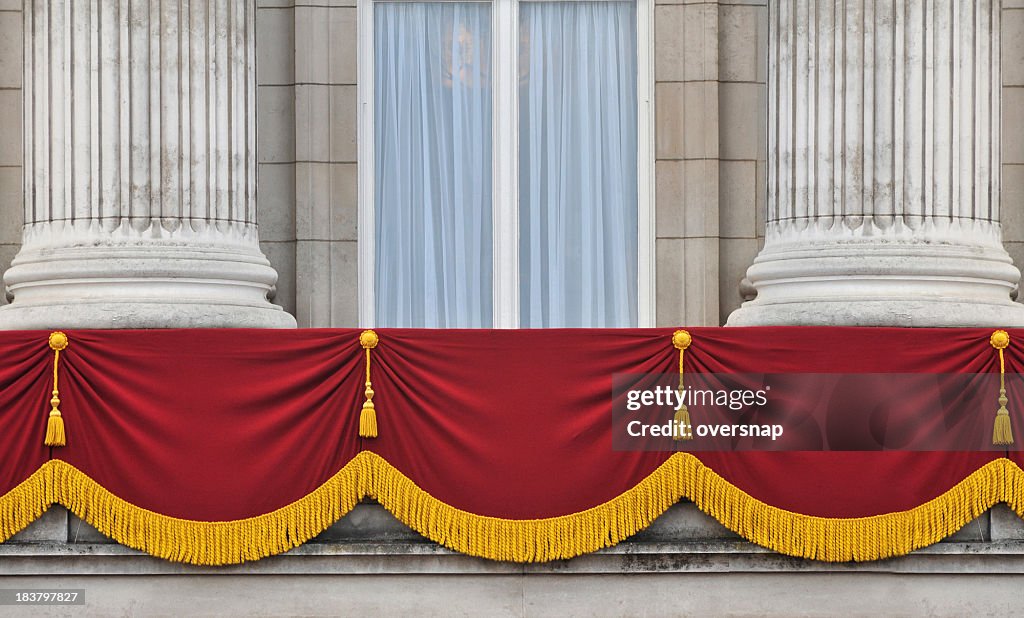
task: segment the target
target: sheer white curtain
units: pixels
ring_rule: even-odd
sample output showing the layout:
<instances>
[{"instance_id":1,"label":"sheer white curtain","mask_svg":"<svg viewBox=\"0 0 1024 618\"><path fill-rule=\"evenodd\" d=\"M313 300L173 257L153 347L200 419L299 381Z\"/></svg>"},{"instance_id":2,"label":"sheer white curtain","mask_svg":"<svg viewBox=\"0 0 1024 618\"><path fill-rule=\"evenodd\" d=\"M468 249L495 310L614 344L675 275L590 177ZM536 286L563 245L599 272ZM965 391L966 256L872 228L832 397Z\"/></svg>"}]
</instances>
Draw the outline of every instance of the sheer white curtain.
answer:
<instances>
[{"instance_id":1,"label":"sheer white curtain","mask_svg":"<svg viewBox=\"0 0 1024 618\"><path fill-rule=\"evenodd\" d=\"M490 5L481 3L432 3L380 2L374 8L375 38L375 253L376 323L380 326L431 327L488 327L492 321L492 260L490 38Z\"/></svg>"},{"instance_id":2,"label":"sheer white curtain","mask_svg":"<svg viewBox=\"0 0 1024 618\"><path fill-rule=\"evenodd\" d=\"M625 327L637 325L637 80L634 1L521 2L520 7L521 41L520 66L520 294L522 327Z\"/></svg>"}]
</instances>

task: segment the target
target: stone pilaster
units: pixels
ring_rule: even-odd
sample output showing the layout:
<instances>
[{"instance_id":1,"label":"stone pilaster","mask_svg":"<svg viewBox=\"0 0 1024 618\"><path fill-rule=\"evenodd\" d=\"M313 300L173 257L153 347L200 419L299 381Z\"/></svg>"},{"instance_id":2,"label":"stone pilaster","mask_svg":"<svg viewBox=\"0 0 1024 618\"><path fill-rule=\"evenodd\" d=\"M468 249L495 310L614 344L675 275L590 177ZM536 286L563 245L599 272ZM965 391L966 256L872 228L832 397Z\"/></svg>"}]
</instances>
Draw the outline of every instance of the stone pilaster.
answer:
<instances>
[{"instance_id":1,"label":"stone pilaster","mask_svg":"<svg viewBox=\"0 0 1024 618\"><path fill-rule=\"evenodd\" d=\"M267 300L278 276L258 248L255 201L255 159L254 0L92 0L32 0L25 3L25 223L22 248L3 278L13 303L0 310L0 328L292 327L295 320Z\"/></svg>"},{"instance_id":2,"label":"stone pilaster","mask_svg":"<svg viewBox=\"0 0 1024 618\"><path fill-rule=\"evenodd\" d=\"M765 246L747 273L758 297L730 315L730 325L793 324L832 324L916 326L1024 326L1024 308L1010 300L1021 276L1001 244L999 217L1000 107L1000 0L828 0L781 0L770 2L768 205Z\"/></svg>"}]
</instances>

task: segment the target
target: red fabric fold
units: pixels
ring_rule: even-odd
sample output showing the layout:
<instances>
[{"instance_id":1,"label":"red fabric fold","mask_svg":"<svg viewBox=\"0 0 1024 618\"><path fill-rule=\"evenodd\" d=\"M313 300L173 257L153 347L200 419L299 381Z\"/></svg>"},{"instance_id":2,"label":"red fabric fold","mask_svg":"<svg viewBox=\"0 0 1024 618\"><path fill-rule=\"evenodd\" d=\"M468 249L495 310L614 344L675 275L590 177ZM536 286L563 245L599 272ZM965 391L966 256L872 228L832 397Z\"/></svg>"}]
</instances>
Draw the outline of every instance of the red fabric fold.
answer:
<instances>
[{"instance_id":1,"label":"red fabric fold","mask_svg":"<svg viewBox=\"0 0 1024 618\"><path fill-rule=\"evenodd\" d=\"M50 449L43 445L51 398L53 352L48 346L49 332L22 331L18 332L0 332L0 433L0 497L25 480L48 460Z\"/></svg>"},{"instance_id":2,"label":"red fabric fold","mask_svg":"<svg viewBox=\"0 0 1024 618\"><path fill-rule=\"evenodd\" d=\"M910 509L941 495L978 468L1004 454L999 452L778 452L700 453L699 458L724 478L756 498L777 507L798 513L826 517L860 517ZM688 366L702 372L757 373L813 372L818 373L982 373L999 371L998 354L988 343L993 329L913 329L834 327L691 329L695 342ZM991 409L959 411L973 416L990 432L998 405L994 398ZM1013 390L1015 425L1020 427L1023 384ZM1017 354L1007 354L1007 372L1018 373L1021 367ZM1019 343L1024 332L1014 332L1010 336ZM940 411L921 411L924 415Z\"/></svg>"},{"instance_id":3,"label":"red fabric fold","mask_svg":"<svg viewBox=\"0 0 1024 618\"><path fill-rule=\"evenodd\" d=\"M71 343L61 362L68 377L61 383L68 445L54 450L55 457L73 464L121 499L167 516L206 521L239 519L269 512L308 495L356 455L359 401L363 389L361 349L353 332L332 330L165 330L157 331L69 331Z\"/></svg>"},{"instance_id":4,"label":"red fabric fold","mask_svg":"<svg viewBox=\"0 0 1024 618\"><path fill-rule=\"evenodd\" d=\"M667 459L671 453L617 453L612 451L611 430L612 374L625 371L665 373L678 364L678 354L668 341L672 330L447 330L381 329L374 379L380 438L363 441L363 447L381 455L435 498L475 514L517 519L551 517L579 511L603 503L631 488Z\"/></svg>"}]
</instances>

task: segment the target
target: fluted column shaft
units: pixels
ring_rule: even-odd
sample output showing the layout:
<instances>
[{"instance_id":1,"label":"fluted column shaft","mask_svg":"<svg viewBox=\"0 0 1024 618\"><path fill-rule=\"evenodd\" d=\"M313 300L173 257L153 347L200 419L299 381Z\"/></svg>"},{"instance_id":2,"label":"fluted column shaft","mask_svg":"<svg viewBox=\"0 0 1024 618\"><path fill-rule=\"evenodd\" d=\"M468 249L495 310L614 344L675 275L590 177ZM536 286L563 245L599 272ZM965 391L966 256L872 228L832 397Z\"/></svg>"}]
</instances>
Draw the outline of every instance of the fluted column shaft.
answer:
<instances>
[{"instance_id":1,"label":"fluted column shaft","mask_svg":"<svg viewBox=\"0 0 1024 618\"><path fill-rule=\"evenodd\" d=\"M1000 0L780 0L769 3L770 26L768 204L765 247L747 274L759 295L730 317L730 324L831 324L956 325L1022 322L1021 308L1009 300L1020 276L1001 244L999 221L1000 92L999 43Z\"/></svg>"},{"instance_id":2,"label":"fluted column shaft","mask_svg":"<svg viewBox=\"0 0 1024 618\"><path fill-rule=\"evenodd\" d=\"M67 323L97 327L227 326L289 326L295 322L267 301L277 276L259 249L256 220L254 0L32 0L25 5L25 224L22 249L4 278L14 302L0 313L0 327L18 328Z\"/></svg>"},{"instance_id":3,"label":"fluted column shaft","mask_svg":"<svg viewBox=\"0 0 1024 618\"><path fill-rule=\"evenodd\" d=\"M25 161L29 176L25 218L29 224L64 220L114 229L124 221L140 233L156 223L167 233L186 225L198 231L211 223L255 223L255 142L252 26L253 10L245 1L131 0L78 1L72 0L34 0L24 19L32 41L27 60L25 89L30 107L26 111L26 131L31 137Z\"/></svg>"},{"instance_id":4,"label":"fluted column shaft","mask_svg":"<svg viewBox=\"0 0 1024 618\"><path fill-rule=\"evenodd\" d=\"M987 0L914 0L886 1L782 0L771 5L772 58L770 148L777 154L769 160L769 216L774 228L831 223L834 217L850 230L866 226L880 232L901 226L919 230L926 219L998 221L999 98L998 2Z\"/></svg>"}]
</instances>

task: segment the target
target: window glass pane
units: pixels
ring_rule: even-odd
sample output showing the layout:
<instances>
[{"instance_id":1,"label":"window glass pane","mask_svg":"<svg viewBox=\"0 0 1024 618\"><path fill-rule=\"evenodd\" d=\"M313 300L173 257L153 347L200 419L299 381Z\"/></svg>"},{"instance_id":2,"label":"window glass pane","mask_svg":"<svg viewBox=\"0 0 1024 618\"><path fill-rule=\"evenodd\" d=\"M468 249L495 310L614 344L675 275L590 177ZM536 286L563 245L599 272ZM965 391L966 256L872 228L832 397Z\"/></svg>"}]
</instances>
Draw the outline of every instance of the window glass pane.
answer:
<instances>
[{"instance_id":1,"label":"window glass pane","mask_svg":"<svg viewBox=\"0 0 1024 618\"><path fill-rule=\"evenodd\" d=\"M635 3L614 1L526 2L520 4L520 281L522 327L625 327L637 325L637 68Z\"/></svg>"},{"instance_id":2,"label":"window glass pane","mask_svg":"<svg viewBox=\"0 0 1024 618\"><path fill-rule=\"evenodd\" d=\"M488 327L492 319L491 100L489 80L490 58L490 5L474 3L401 3L379 3L374 7L375 39L375 255L376 321L379 326L431 327Z\"/></svg>"}]
</instances>

